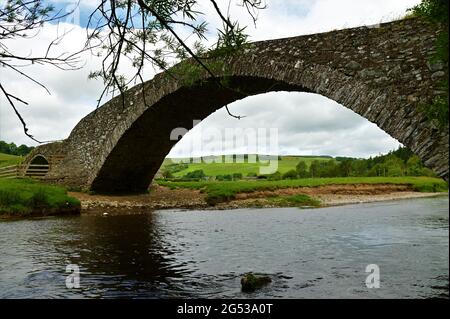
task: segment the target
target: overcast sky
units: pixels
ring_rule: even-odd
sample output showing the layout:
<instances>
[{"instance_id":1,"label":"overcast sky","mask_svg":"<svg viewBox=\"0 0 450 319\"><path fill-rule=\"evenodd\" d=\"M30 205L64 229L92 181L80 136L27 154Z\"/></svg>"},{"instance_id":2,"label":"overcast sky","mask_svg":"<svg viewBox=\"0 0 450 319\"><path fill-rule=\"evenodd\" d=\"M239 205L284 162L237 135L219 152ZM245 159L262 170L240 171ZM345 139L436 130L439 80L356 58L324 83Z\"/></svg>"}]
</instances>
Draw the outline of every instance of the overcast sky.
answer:
<instances>
[{"instance_id":1,"label":"overcast sky","mask_svg":"<svg viewBox=\"0 0 450 319\"><path fill-rule=\"evenodd\" d=\"M303 93L274 92L246 98L230 105L232 113L248 116L240 121L229 116L224 109L215 112L185 136L171 151L171 156L188 156L187 151L193 151L195 155L202 155L203 150L218 149L217 144L223 145L221 152L227 153L240 152L230 140L206 140L201 150L193 146L196 132L210 128L223 132L228 128L278 128L279 154L321 155L367 157L387 152L398 147L399 143L373 124L339 104L320 95ZM85 54L83 70L65 72L50 67L32 66L27 70L44 83L51 92L51 96L34 84L5 69L1 69L0 80L8 89L29 102L31 106L19 106L32 134L40 140L57 140L66 138L78 121L94 109L102 87L102 82L87 79L89 72L99 68L99 59ZM240 18L241 24L248 24L248 31L252 41L308 34L395 20L405 14L406 9L420 2L419 0L267 0L267 9L261 11L255 28L241 8L233 5L239 1L232 0L232 15ZM86 15L93 7L94 1L82 0L78 17L72 17L59 26L48 25L32 40L15 40L7 45L18 49L23 54L44 52L48 43L63 30L71 30L57 50L72 51L81 48L85 37L84 26ZM36 145L24 135L20 123L2 95L0 101L0 139L18 144ZM202 1L200 10L205 13L212 30L220 24L208 1ZM70 8L72 1L57 0L59 8ZM148 80L155 75L150 68L145 75ZM225 8L229 1L219 1Z\"/></svg>"}]
</instances>

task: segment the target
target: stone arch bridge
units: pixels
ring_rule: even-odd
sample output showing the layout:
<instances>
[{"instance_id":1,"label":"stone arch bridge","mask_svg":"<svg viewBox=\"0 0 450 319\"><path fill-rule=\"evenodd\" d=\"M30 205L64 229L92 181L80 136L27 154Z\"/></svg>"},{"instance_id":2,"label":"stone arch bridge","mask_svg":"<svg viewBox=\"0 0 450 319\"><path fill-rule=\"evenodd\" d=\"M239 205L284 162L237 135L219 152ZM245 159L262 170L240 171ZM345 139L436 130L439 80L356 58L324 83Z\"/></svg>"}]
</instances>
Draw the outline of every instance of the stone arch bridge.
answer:
<instances>
[{"instance_id":1,"label":"stone arch bridge","mask_svg":"<svg viewBox=\"0 0 450 319\"><path fill-rule=\"evenodd\" d=\"M439 130L428 121L420 110L420 106L429 103L435 96L446 93L439 89L439 82L447 76L441 63L430 63L438 34L442 31L438 26L418 19L408 19L384 24L253 43L227 59L215 79L210 78L205 72L197 82L188 84L182 80L173 78L166 73L159 74L146 83L135 86L125 93L125 107L120 96L114 98L81 120L65 141L38 146L26 160L30 161L37 155L48 157L57 156L58 161L50 164L50 169L45 180L85 190L90 189L100 193L145 191L168 153L176 142L169 139L171 131L177 127L192 128L193 119L203 119L216 110L229 103L246 97L271 91L293 91L317 93L334 100L369 120L417 154L429 168L433 169L438 175L448 180L448 131ZM227 77L227 86L217 85L217 79Z\"/></svg>"}]
</instances>

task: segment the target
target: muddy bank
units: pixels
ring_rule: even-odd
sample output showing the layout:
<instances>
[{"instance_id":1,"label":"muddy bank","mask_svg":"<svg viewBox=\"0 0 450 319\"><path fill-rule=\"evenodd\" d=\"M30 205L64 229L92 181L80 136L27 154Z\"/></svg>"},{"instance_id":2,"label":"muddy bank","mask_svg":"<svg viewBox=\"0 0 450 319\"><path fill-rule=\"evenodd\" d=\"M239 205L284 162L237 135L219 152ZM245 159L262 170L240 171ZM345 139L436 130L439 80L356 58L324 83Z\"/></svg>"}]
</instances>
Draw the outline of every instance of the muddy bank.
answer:
<instances>
[{"instance_id":1,"label":"muddy bank","mask_svg":"<svg viewBox=\"0 0 450 319\"><path fill-rule=\"evenodd\" d=\"M149 194L122 196L91 195L83 193L72 192L68 194L81 201L81 214L137 214L159 209L229 209L259 207L280 207L279 203L274 203L271 198L279 196L290 196L300 194L305 194L320 201L322 207L350 204L429 197L447 195L443 193L426 193L414 192L408 185L386 185L382 184L368 185L330 185L318 187L289 188L270 191L261 191L237 194L235 199L230 201L211 206L206 203L205 199L206 195L198 190L184 189L177 189L171 190L163 186L153 185Z\"/></svg>"}]
</instances>

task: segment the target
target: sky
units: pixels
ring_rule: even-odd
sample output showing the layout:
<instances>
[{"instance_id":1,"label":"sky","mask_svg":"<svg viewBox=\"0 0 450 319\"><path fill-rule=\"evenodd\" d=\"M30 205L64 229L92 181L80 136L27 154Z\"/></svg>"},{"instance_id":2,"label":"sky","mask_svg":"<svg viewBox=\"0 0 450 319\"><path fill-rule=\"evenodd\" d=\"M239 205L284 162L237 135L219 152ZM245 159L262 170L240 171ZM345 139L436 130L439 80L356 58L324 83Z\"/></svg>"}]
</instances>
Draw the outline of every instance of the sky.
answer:
<instances>
[{"instance_id":1,"label":"sky","mask_svg":"<svg viewBox=\"0 0 450 319\"><path fill-rule=\"evenodd\" d=\"M231 112L247 116L240 120L230 117L223 108L210 115L187 134L172 150L169 157L181 157L207 155L211 153L240 153L244 151L223 133L228 129L277 129L277 151L283 155L320 155L366 157L382 154L397 148L400 144L376 126L340 104L317 94L294 92L273 92L246 98L229 105ZM82 57L83 68L75 71L63 71L47 66L32 65L27 68L29 74L36 77L48 87L51 94L22 77L8 70L1 69L0 80L8 89L29 102L29 106L19 105L19 109L26 121L31 133L39 140L50 141L67 138L73 128L82 118L95 109L102 87L101 80L88 80L88 73L99 68L100 58L85 53ZM255 27L242 8L236 5L239 1L231 0L230 14L239 20L241 25L248 25L247 30L251 41L255 41L310 34L395 20L403 16L408 9L421 1L419 0L266 0L267 8L259 12L258 20ZM81 0L79 10L57 25L47 25L32 39L11 41L6 44L22 54L37 54L45 52L47 44L59 34L68 32L61 43L55 48L56 52L75 51L83 46L86 34L85 27L88 13L94 8L95 1ZM21 125L5 98L0 96L0 139L18 144L37 145L24 134ZM204 13L212 31L220 26L220 22L209 1L201 0L198 9ZM205 137L198 148L198 135L209 128L221 133L218 138ZM53 0L57 9L72 11L75 1ZM156 74L150 67L145 70L145 79L150 79ZM229 1L219 0L221 6L225 12ZM215 32L209 32L208 37L213 42ZM0 7L5 2L0 0Z\"/></svg>"}]
</instances>

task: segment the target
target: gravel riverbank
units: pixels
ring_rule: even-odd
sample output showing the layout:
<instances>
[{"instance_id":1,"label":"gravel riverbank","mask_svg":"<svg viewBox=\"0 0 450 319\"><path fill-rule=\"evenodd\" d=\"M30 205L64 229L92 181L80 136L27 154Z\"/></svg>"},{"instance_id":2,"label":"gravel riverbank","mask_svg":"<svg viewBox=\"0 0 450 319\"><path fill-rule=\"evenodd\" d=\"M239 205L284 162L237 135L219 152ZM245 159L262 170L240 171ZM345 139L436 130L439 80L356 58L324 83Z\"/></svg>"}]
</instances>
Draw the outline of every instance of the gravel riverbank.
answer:
<instances>
[{"instance_id":1,"label":"gravel riverbank","mask_svg":"<svg viewBox=\"0 0 450 319\"><path fill-rule=\"evenodd\" d=\"M205 194L198 190L184 189L171 189L156 185L152 186L149 194L118 196L92 195L84 193L72 192L68 194L81 201L81 214L134 214L146 212L150 210L167 209L233 209L251 207L280 207L277 203L269 199L278 196L289 196L299 194L305 194L320 201L322 207L352 204L428 197L447 196L447 193L424 193L412 191L407 185L332 185L309 188L291 188L267 191L237 194L236 198L230 201L211 206L206 203Z\"/></svg>"}]
</instances>

